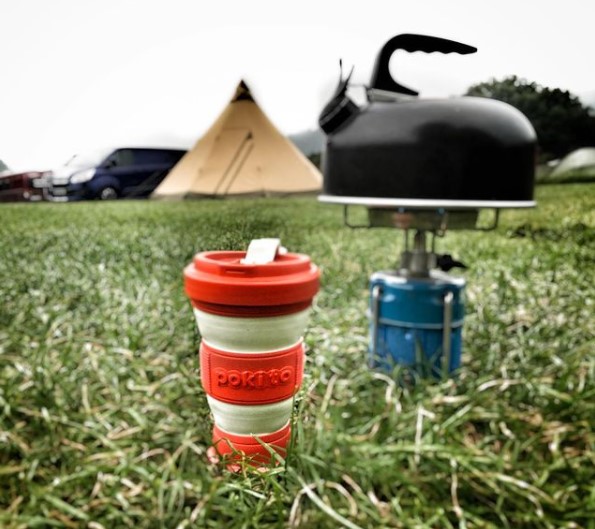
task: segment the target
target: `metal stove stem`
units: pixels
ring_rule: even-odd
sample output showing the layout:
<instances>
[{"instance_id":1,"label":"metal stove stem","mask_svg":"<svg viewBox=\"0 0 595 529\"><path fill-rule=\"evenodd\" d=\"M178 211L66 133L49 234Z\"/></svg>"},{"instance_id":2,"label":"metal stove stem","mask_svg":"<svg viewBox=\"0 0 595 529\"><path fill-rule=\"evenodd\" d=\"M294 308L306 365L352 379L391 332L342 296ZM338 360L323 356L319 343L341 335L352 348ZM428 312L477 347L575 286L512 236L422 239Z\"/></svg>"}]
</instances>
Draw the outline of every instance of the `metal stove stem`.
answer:
<instances>
[{"instance_id":1,"label":"metal stove stem","mask_svg":"<svg viewBox=\"0 0 595 529\"><path fill-rule=\"evenodd\" d=\"M427 239L426 230L415 230L413 245L413 249L409 251L409 230L405 230L405 249L402 253L399 271L405 277L429 277L431 270L436 267L436 255L434 251L435 245L435 234L431 233L432 237L431 244L431 250L427 250Z\"/></svg>"}]
</instances>

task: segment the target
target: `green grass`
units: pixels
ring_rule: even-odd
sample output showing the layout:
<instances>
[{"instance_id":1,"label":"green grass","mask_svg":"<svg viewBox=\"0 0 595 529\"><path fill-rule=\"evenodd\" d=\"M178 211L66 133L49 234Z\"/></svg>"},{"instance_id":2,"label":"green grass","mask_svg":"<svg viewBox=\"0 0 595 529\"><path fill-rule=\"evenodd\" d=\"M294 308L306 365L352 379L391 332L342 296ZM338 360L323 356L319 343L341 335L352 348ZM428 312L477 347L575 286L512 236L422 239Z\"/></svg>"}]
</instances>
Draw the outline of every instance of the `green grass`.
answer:
<instances>
[{"instance_id":1,"label":"green grass","mask_svg":"<svg viewBox=\"0 0 595 529\"><path fill-rule=\"evenodd\" d=\"M536 184L551 184L584 183L591 183L595 182L595 166L591 165L592 166L581 167L569 170L560 175L556 174L553 169L545 165L537 166L536 177Z\"/></svg>"},{"instance_id":2,"label":"green grass","mask_svg":"<svg viewBox=\"0 0 595 529\"><path fill-rule=\"evenodd\" d=\"M469 265L463 367L458 379L406 387L365 367L367 344L366 298L368 277L373 271L393 267L401 248L401 235L390 230L352 231L342 226L340 207L318 205L313 199L3 205L0 209L0 528L86 527L90 529L218 527L222 528L327 527L477 528L482 527L593 528L595 523L594 378L595 186L571 185L538 188L538 210L506 212L498 229L489 233L450 232L439 246ZM245 248L250 238L279 235L290 250L308 253L323 270L323 281L306 336L308 348L305 379L295 405L294 428L296 443L285 464L260 475L247 470L238 476L206 463L211 431L209 412L199 381L197 351L199 337L182 287L181 270L199 250Z\"/></svg>"}]
</instances>

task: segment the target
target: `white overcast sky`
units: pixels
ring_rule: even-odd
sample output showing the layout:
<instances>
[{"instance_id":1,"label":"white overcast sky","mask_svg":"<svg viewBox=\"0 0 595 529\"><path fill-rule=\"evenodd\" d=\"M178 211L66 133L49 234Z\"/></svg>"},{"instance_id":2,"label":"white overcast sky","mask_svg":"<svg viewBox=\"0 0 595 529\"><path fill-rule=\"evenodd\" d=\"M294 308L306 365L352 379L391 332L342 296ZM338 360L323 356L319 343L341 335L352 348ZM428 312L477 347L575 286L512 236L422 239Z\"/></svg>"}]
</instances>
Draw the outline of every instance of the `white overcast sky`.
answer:
<instances>
[{"instance_id":1,"label":"white overcast sky","mask_svg":"<svg viewBox=\"0 0 595 529\"><path fill-rule=\"evenodd\" d=\"M401 83L419 89L423 96L448 96L462 93L470 84L515 74L543 85L566 89L579 96L595 94L595 2L591 0L501 0L494 2L475 0L337 0L263 1L137 0L0 0L0 158L14 169L49 169L76 152L113 145L191 146L224 108L240 79L245 78L262 108L282 131L287 134L315 128L319 112L339 79L338 59L355 66L354 82L367 84L377 52L385 41L398 33L420 33L448 38L476 46L479 53L469 56L398 53L390 65Z\"/></svg>"}]
</instances>

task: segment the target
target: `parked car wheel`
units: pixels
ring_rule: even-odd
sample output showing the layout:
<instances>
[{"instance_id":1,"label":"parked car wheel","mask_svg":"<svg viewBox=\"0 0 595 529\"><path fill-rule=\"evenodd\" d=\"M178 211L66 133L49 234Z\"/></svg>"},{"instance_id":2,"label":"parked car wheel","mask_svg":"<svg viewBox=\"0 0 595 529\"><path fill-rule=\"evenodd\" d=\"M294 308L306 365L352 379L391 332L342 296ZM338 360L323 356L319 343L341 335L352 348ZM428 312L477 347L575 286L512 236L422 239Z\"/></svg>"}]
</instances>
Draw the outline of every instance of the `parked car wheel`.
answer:
<instances>
[{"instance_id":1,"label":"parked car wheel","mask_svg":"<svg viewBox=\"0 0 595 529\"><path fill-rule=\"evenodd\" d=\"M116 189L110 186L104 188L99 192L99 196L100 200L110 200L117 199L118 197L118 193Z\"/></svg>"}]
</instances>

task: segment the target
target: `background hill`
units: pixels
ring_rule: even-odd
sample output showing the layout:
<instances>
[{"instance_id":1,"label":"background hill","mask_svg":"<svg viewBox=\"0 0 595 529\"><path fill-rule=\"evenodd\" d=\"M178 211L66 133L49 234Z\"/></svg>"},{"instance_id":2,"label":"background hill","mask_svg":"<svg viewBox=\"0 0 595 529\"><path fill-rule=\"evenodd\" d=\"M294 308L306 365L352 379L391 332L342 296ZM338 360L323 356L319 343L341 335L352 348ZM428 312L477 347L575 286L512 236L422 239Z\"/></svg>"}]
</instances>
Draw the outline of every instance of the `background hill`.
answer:
<instances>
[{"instance_id":1,"label":"background hill","mask_svg":"<svg viewBox=\"0 0 595 529\"><path fill-rule=\"evenodd\" d=\"M303 154L309 157L314 154L319 154L322 150L324 145L325 137L324 133L319 129L312 129L302 132L289 135L289 139L298 147Z\"/></svg>"}]
</instances>

